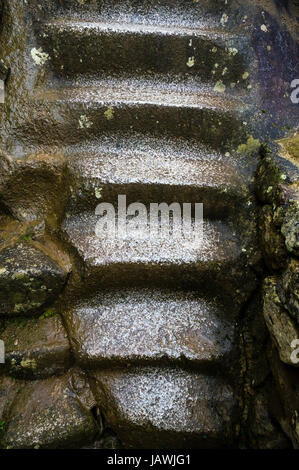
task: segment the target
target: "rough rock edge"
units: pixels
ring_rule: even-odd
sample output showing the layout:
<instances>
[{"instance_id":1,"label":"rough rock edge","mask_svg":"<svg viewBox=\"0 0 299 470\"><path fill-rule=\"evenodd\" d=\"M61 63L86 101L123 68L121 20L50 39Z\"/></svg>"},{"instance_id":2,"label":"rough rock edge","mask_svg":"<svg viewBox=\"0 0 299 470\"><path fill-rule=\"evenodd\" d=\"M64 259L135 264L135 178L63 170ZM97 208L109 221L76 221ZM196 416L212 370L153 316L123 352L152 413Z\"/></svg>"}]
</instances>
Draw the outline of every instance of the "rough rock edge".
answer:
<instances>
[{"instance_id":1,"label":"rough rock edge","mask_svg":"<svg viewBox=\"0 0 299 470\"><path fill-rule=\"evenodd\" d=\"M291 336L297 333L297 338L292 339L299 339L299 326L298 278L299 274L298 261L298 252L299 188L298 184L299 178L298 155L290 155L287 150L288 137L281 142L282 151L278 152L278 147L273 145L271 149L264 144L261 149L261 161L256 173L256 194L261 204L260 217L260 236L266 268L270 276L265 281L265 286L263 294L263 313L271 336L268 359L272 374L270 381L270 389L268 411L280 425L282 430L292 443L294 448L299 448L299 434L297 430L299 426L298 413L294 396L293 387L299 388L299 378L295 368L299 366L289 358L292 347L288 344ZM293 146L294 138L298 140L297 133L290 137ZM275 308L275 312L270 312L271 306Z\"/></svg>"}]
</instances>

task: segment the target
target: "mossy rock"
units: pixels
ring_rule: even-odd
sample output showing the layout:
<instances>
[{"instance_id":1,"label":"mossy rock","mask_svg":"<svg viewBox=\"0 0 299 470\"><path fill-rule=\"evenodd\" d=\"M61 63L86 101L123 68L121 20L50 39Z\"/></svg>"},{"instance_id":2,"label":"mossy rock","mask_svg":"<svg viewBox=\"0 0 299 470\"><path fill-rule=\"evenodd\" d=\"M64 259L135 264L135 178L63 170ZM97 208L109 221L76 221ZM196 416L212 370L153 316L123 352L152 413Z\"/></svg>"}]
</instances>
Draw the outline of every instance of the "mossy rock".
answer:
<instances>
[{"instance_id":1,"label":"mossy rock","mask_svg":"<svg viewBox=\"0 0 299 470\"><path fill-rule=\"evenodd\" d=\"M0 316L15 316L27 314L39 315L40 308L54 301L64 286L68 273L49 257L31 245L24 242L11 247L4 248L0 253Z\"/></svg>"}]
</instances>

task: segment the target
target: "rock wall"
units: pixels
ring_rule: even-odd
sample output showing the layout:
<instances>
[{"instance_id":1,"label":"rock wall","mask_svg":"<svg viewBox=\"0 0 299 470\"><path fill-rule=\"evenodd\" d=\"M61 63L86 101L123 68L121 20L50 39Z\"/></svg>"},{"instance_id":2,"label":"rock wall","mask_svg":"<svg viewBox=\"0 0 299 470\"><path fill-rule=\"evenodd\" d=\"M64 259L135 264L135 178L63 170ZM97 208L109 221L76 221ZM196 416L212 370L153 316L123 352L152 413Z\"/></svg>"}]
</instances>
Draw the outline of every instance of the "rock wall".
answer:
<instances>
[{"instance_id":1,"label":"rock wall","mask_svg":"<svg viewBox=\"0 0 299 470\"><path fill-rule=\"evenodd\" d=\"M280 141L280 147L271 149L263 147L261 151L262 159L256 175L256 192L261 204L259 219L260 239L267 275L263 283L262 304L263 314L270 336L267 348L268 360L272 372L274 385L269 396L269 405L270 413L277 419L286 435L290 438L295 448L299 448L299 376L298 372L299 364L299 263L298 259L299 251L299 194L298 190L299 176L298 162L299 154L299 137L296 133L290 137Z\"/></svg>"}]
</instances>

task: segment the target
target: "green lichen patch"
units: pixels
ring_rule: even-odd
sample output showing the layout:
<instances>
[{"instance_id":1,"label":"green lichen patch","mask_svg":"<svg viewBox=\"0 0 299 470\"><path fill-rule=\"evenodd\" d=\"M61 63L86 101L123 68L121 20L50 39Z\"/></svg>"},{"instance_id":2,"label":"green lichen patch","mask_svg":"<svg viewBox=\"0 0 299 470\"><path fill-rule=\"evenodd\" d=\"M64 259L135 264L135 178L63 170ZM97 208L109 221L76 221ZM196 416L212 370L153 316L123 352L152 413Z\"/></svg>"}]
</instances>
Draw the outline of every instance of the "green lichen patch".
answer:
<instances>
[{"instance_id":1,"label":"green lichen patch","mask_svg":"<svg viewBox=\"0 0 299 470\"><path fill-rule=\"evenodd\" d=\"M299 163L299 133L295 133L289 137L282 139L278 141L282 148L283 154L285 158L288 158L297 164Z\"/></svg>"},{"instance_id":2,"label":"green lichen patch","mask_svg":"<svg viewBox=\"0 0 299 470\"><path fill-rule=\"evenodd\" d=\"M113 107L109 107L104 113L105 116L107 120L112 120L114 117L114 111Z\"/></svg>"},{"instance_id":3,"label":"green lichen patch","mask_svg":"<svg viewBox=\"0 0 299 470\"><path fill-rule=\"evenodd\" d=\"M238 154L244 154L249 156L253 154L258 152L260 148L261 144L259 140L258 139L254 139L253 136L250 135L248 138L246 143L242 144L239 145L237 151Z\"/></svg>"},{"instance_id":4,"label":"green lichen patch","mask_svg":"<svg viewBox=\"0 0 299 470\"><path fill-rule=\"evenodd\" d=\"M39 318L40 319L50 318L58 315L58 314L55 309L49 309L45 311Z\"/></svg>"}]
</instances>

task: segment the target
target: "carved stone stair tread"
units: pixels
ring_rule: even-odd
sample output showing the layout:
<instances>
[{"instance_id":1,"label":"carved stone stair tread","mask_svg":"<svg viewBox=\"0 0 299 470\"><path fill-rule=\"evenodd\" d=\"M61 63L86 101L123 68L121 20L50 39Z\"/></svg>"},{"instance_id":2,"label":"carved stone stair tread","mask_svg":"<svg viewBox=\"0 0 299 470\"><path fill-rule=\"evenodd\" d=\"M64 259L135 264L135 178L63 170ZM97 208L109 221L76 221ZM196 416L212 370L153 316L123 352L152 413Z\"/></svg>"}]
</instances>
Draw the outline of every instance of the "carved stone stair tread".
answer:
<instances>
[{"instance_id":1,"label":"carved stone stair tread","mask_svg":"<svg viewBox=\"0 0 299 470\"><path fill-rule=\"evenodd\" d=\"M84 213L77 216L65 218L64 231L72 244L84 258L87 263L96 266L107 266L111 264L132 264L136 266L140 264L149 265L182 265L186 266L195 264L202 265L217 262L222 262L234 260L240 256L241 250L237 236L224 223L203 221L203 237L195 237L194 240L173 237L163 238L151 237L148 230L141 229L137 237L137 233L122 238L112 237L104 231L102 235L96 235L95 230L99 217L91 213Z\"/></svg>"},{"instance_id":2,"label":"carved stone stair tread","mask_svg":"<svg viewBox=\"0 0 299 470\"><path fill-rule=\"evenodd\" d=\"M210 377L177 369L137 368L126 371L112 370L108 371L104 370L91 373L95 397L107 420L126 447L143 448L170 448L223 447L232 443L235 401L231 387L217 377Z\"/></svg>"},{"instance_id":3,"label":"carved stone stair tread","mask_svg":"<svg viewBox=\"0 0 299 470\"><path fill-rule=\"evenodd\" d=\"M80 301L63 315L65 320L76 359L81 366L90 369L102 366L123 365L134 363L154 363L161 362L192 363L212 368L214 363L220 368L225 368L236 352L235 339L235 322L232 315L216 304L200 298L198 293L193 292L152 289L131 289L102 292L91 299Z\"/></svg>"},{"instance_id":4,"label":"carved stone stair tread","mask_svg":"<svg viewBox=\"0 0 299 470\"><path fill-rule=\"evenodd\" d=\"M55 0L42 6L54 15L58 12L65 17L72 18L75 14L78 19L86 18L86 17L97 20L100 18L106 21L117 21L138 22L152 24L179 25L212 25L223 26L220 21L223 10L223 2L218 0L202 0L199 2L192 0L185 0L182 2L179 0L163 1L151 0L143 0L141 3L134 0L94 0L91 2L77 2L75 3L71 0ZM231 7L228 3L226 10ZM34 0L37 4L38 0Z\"/></svg>"},{"instance_id":5,"label":"carved stone stair tread","mask_svg":"<svg viewBox=\"0 0 299 470\"><path fill-rule=\"evenodd\" d=\"M84 80L36 93L33 104L34 111L19 130L19 137L27 142L35 139L36 145L73 145L89 139L94 140L108 133L141 133L159 137L191 139L223 152L236 149L239 144L246 142L246 127L240 119L245 109L241 100L215 91L205 85L197 86L189 81L180 85L149 80L119 79L108 78L104 80Z\"/></svg>"},{"instance_id":6,"label":"carved stone stair tread","mask_svg":"<svg viewBox=\"0 0 299 470\"><path fill-rule=\"evenodd\" d=\"M249 85L242 77L246 70L246 57L242 52L244 36L238 36L227 32L219 24L219 28L181 25L139 23L133 21L127 22L119 20L116 22L75 18L71 19L61 18L45 23L39 40L43 47L48 53L51 59L51 63L57 74L64 76L75 76L81 73L86 74L102 75L110 71L114 75L118 76L129 69L136 77L141 75L135 71L148 71L164 73L182 73L199 76L205 81L216 82L220 79L240 88Z\"/></svg>"},{"instance_id":7,"label":"carved stone stair tread","mask_svg":"<svg viewBox=\"0 0 299 470\"><path fill-rule=\"evenodd\" d=\"M149 139L142 141L142 136L136 137L129 141L127 137L115 136L115 137L103 139L99 142L88 142L83 146L72 147L67 149L71 169L78 178L95 180L100 184L128 184L132 183L189 186L194 186L198 187L205 186L219 187L224 186L240 187L244 182L240 173L237 162L232 157L210 151L209 149L200 147L194 143L173 140L169 141L161 139Z\"/></svg>"},{"instance_id":8,"label":"carved stone stair tread","mask_svg":"<svg viewBox=\"0 0 299 470\"><path fill-rule=\"evenodd\" d=\"M200 202L204 204L205 215L223 218L227 215L249 207L246 203L249 197L248 180L252 173L251 168L246 168L246 164L240 156L223 155L200 146L194 142L187 141L146 138L142 136L124 136L115 135L105 137L101 141L87 142L82 145L69 147L65 150L72 179L73 192L71 206L67 211L73 214L84 210L93 209L99 201L95 198L96 191L100 191L102 201L116 203L119 194L126 194L128 201L132 202L137 200L146 204L160 200L171 203L179 198L180 202Z\"/></svg>"},{"instance_id":9,"label":"carved stone stair tread","mask_svg":"<svg viewBox=\"0 0 299 470\"><path fill-rule=\"evenodd\" d=\"M81 263L85 281L89 287L94 286L110 287L155 286L200 289L208 295L219 296L230 304L233 300L232 310L238 307L239 303L256 284L255 276L247 264L245 250L236 233L229 229L226 224L215 221L203 221L203 238L150 237L148 230L140 231L136 239L136 234L122 238L112 238L105 230L97 236L95 230L99 217L91 213L83 213L77 216L67 217L63 224L63 231L65 239L77 255Z\"/></svg>"}]
</instances>

